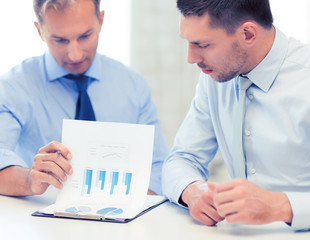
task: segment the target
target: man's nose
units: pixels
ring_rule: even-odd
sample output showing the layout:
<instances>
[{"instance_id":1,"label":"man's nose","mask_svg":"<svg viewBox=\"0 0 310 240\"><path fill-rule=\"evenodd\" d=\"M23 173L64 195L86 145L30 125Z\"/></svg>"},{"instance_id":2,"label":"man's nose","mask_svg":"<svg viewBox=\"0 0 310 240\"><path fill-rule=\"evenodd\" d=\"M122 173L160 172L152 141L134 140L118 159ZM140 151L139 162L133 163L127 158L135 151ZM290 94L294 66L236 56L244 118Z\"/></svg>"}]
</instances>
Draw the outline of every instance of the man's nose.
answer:
<instances>
[{"instance_id":1,"label":"man's nose","mask_svg":"<svg viewBox=\"0 0 310 240\"><path fill-rule=\"evenodd\" d=\"M203 62L203 59L201 55L198 47L194 45L190 44L189 43L188 50L188 58L187 60L189 64L191 64Z\"/></svg>"},{"instance_id":2,"label":"man's nose","mask_svg":"<svg viewBox=\"0 0 310 240\"><path fill-rule=\"evenodd\" d=\"M81 48L80 47L78 42L74 41L75 42L71 42L68 47L68 59L69 57L70 61L75 62L80 62L78 61L82 60L83 56L83 52Z\"/></svg>"}]
</instances>

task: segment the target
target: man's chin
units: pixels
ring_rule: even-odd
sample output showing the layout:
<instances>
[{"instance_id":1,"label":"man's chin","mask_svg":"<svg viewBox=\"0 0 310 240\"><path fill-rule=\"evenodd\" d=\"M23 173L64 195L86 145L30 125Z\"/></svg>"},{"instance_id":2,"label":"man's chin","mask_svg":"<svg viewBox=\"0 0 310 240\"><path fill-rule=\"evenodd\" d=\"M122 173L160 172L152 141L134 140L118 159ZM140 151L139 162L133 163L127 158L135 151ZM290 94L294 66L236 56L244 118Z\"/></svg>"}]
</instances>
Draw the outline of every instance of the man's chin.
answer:
<instances>
[{"instance_id":1,"label":"man's chin","mask_svg":"<svg viewBox=\"0 0 310 240\"><path fill-rule=\"evenodd\" d=\"M87 69L83 68L65 68L67 72L72 73L70 74L75 74L76 75L85 73Z\"/></svg>"}]
</instances>

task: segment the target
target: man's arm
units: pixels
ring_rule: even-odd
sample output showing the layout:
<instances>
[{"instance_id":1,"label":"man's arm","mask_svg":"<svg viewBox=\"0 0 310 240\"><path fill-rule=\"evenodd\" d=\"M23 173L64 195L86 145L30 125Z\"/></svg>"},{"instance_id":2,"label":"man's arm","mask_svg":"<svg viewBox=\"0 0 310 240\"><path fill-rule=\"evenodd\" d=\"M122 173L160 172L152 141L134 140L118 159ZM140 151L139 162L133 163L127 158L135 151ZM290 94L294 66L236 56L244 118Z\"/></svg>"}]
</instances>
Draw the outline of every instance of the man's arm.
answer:
<instances>
[{"instance_id":1,"label":"man's arm","mask_svg":"<svg viewBox=\"0 0 310 240\"><path fill-rule=\"evenodd\" d=\"M31 169L29 169L17 166L10 166L0 171L0 194L4 195L17 196L21 196L32 195L32 194L28 181L29 176Z\"/></svg>"},{"instance_id":2,"label":"man's arm","mask_svg":"<svg viewBox=\"0 0 310 240\"><path fill-rule=\"evenodd\" d=\"M60 189L63 181L66 181L68 174L72 175L72 167L68 162L71 158L71 154L69 150L59 142L52 142L39 150L38 154L35 156L32 168L30 169L17 166L11 166L0 171L0 194L14 196L37 195L44 193L50 185Z\"/></svg>"},{"instance_id":3,"label":"man's arm","mask_svg":"<svg viewBox=\"0 0 310 240\"><path fill-rule=\"evenodd\" d=\"M208 79L205 78L205 74L201 74L196 90L196 93L189 110L176 135L173 147L170 154L166 159L163 168L163 193L172 201L178 203L181 195L190 184L198 180L206 181L209 177L208 164L213 160L218 148L218 143L216 138L210 113L210 106L208 102L207 85Z\"/></svg>"}]
</instances>

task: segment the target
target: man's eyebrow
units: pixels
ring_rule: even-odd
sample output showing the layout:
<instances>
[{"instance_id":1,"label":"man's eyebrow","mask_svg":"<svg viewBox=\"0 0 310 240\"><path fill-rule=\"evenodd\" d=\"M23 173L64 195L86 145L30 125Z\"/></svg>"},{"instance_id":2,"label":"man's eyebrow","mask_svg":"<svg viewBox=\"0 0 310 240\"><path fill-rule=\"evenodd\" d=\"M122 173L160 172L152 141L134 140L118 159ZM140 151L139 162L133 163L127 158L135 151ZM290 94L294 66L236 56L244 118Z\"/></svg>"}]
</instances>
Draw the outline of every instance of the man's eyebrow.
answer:
<instances>
[{"instance_id":1,"label":"man's eyebrow","mask_svg":"<svg viewBox=\"0 0 310 240\"><path fill-rule=\"evenodd\" d=\"M189 43L197 45L204 44L206 44L210 41L206 40L201 40L203 41L198 40L196 41L189 41ZM180 38L185 39L180 33L179 37L180 35Z\"/></svg>"},{"instance_id":2,"label":"man's eyebrow","mask_svg":"<svg viewBox=\"0 0 310 240\"><path fill-rule=\"evenodd\" d=\"M198 45L202 45L207 44L210 42L206 41L190 41L191 44Z\"/></svg>"},{"instance_id":3,"label":"man's eyebrow","mask_svg":"<svg viewBox=\"0 0 310 240\"><path fill-rule=\"evenodd\" d=\"M66 39L66 38L59 36L55 35L51 35L51 38L56 39Z\"/></svg>"},{"instance_id":4,"label":"man's eyebrow","mask_svg":"<svg viewBox=\"0 0 310 240\"><path fill-rule=\"evenodd\" d=\"M94 29L92 28L88 30L80 35L80 36L89 34L90 33L94 31Z\"/></svg>"},{"instance_id":5,"label":"man's eyebrow","mask_svg":"<svg viewBox=\"0 0 310 240\"><path fill-rule=\"evenodd\" d=\"M95 30L92 28L79 35L80 36L86 35L91 33ZM51 35L51 38L58 39L62 39L66 40L67 38L60 36L55 35Z\"/></svg>"}]
</instances>

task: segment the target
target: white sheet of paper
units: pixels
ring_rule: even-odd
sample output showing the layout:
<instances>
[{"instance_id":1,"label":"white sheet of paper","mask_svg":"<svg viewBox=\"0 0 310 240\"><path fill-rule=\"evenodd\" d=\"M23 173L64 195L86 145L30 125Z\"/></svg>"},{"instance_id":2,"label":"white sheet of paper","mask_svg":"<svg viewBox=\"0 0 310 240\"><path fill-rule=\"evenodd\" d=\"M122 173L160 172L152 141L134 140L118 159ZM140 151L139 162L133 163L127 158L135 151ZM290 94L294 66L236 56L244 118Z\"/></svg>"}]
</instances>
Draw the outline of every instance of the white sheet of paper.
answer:
<instances>
[{"instance_id":1,"label":"white sheet of paper","mask_svg":"<svg viewBox=\"0 0 310 240\"><path fill-rule=\"evenodd\" d=\"M70 162L73 168L73 173L64 184L62 189L59 193L55 205L55 211L60 212L90 214L97 214L112 218L132 218L140 212L145 201L150 177L152 161L154 136L154 126L133 124L71 120L64 120L63 124L62 143L69 148L72 154L72 159Z\"/></svg>"},{"instance_id":2,"label":"white sheet of paper","mask_svg":"<svg viewBox=\"0 0 310 240\"><path fill-rule=\"evenodd\" d=\"M167 198L163 196L159 195L147 195L144 203L142 207L139 211L139 213L140 213L148 209L153 206L157 205L160 203L164 202ZM54 213L56 210L56 204L52 204L38 211L45 214L54 214Z\"/></svg>"}]
</instances>

